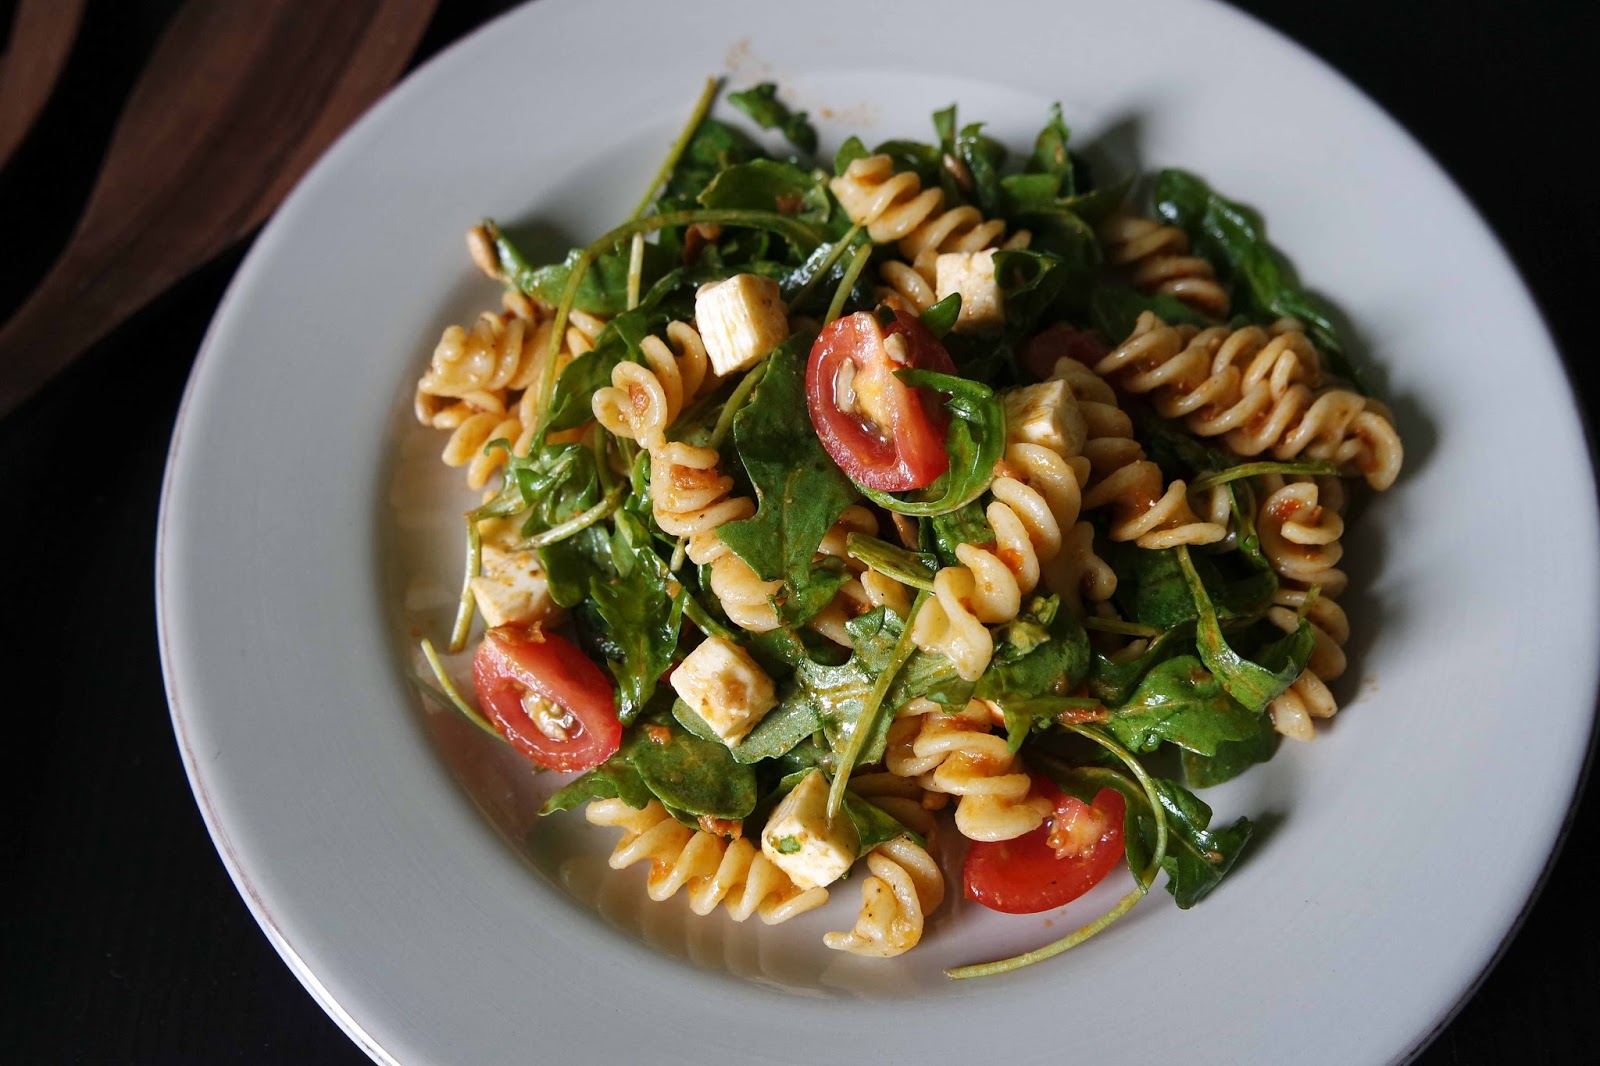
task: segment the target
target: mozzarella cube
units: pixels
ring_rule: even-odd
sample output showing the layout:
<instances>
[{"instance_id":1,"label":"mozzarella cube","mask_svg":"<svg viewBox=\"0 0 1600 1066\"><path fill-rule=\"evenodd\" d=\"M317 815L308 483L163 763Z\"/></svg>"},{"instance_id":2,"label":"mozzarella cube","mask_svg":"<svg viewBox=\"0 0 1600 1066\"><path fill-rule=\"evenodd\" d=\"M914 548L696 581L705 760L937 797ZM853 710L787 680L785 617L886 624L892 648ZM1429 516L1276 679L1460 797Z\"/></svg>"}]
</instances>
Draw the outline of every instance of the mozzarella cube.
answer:
<instances>
[{"instance_id":1,"label":"mozzarella cube","mask_svg":"<svg viewBox=\"0 0 1600 1066\"><path fill-rule=\"evenodd\" d=\"M680 697L696 712L729 747L737 746L749 732L777 703L774 686L770 678L742 647L720 637L710 637L694 649L672 673L671 684Z\"/></svg>"},{"instance_id":2,"label":"mozzarella cube","mask_svg":"<svg viewBox=\"0 0 1600 1066\"><path fill-rule=\"evenodd\" d=\"M827 815L829 782L821 770L813 770L776 806L761 834L762 853L803 890L829 885L842 876L855 861L859 850L859 839L851 819L843 813L830 825Z\"/></svg>"},{"instance_id":3,"label":"mozzarella cube","mask_svg":"<svg viewBox=\"0 0 1600 1066\"><path fill-rule=\"evenodd\" d=\"M1012 443L1029 443L1043 446L1067 459L1081 455L1087 436L1087 426L1067 381L1056 379L1008 390L1002 394L1007 423L1007 440Z\"/></svg>"},{"instance_id":4,"label":"mozzarella cube","mask_svg":"<svg viewBox=\"0 0 1600 1066\"><path fill-rule=\"evenodd\" d=\"M559 620L560 609L550 597L548 584L535 551L518 547L521 539L515 523L504 520L485 520L478 525L482 542L480 574L471 580L470 586L479 612L488 627Z\"/></svg>"},{"instance_id":5,"label":"mozzarella cube","mask_svg":"<svg viewBox=\"0 0 1600 1066\"><path fill-rule=\"evenodd\" d=\"M979 252L940 253L935 260L935 283L936 297L941 300L954 293L960 293L961 305L958 318L953 328L956 333L979 333L999 330L1004 324L1003 295L995 275L993 249Z\"/></svg>"},{"instance_id":6,"label":"mozzarella cube","mask_svg":"<svg viewBox=\"0 0 1600 1066\"><path fill-rule=\"evenodd\" d=\"M721 376L752 366L786 339L789 334L787 315L778 284L771 279L751 274L739 274L718 283L702 287L696 295L695 314L696 323L715 373Z\"/></svg>"}]
</instances>

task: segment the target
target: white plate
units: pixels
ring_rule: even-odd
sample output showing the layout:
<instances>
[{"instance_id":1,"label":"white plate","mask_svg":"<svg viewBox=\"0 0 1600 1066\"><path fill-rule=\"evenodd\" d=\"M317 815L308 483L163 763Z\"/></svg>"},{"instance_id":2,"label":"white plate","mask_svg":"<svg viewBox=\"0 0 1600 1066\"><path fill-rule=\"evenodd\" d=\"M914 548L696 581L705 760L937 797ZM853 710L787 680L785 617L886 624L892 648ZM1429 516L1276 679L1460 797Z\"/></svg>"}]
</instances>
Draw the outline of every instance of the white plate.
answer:
<instances>
[{"instance_id":1,"label":"white plate","mask_svg":"<svg viewBox=\"0 0 1600 1066\"><path fill-rule=\"evenodd\" d=\"M801 5L544 2L488 26L411 77L327 154L258 240L217 314L188 390L167 473L159 554L160 628L174 722L198 801L235 882L283 957L342 1026L379 1061L422 1064L657 1061L956 1061L1002 1051L1008 1062L1377 1063L1402 1059L1444 1021L1512 927L1554 843L1586 749L1600 643L1600 571L1591 477L1574 407L1549 340L1509 262L1445 176L1368 100L1307 55L1231 9L1191 2L987 5L982 31L955 0L899 8L826 0ZM437 628L455 574L459 476L432 464L440 440L409 422L409 390L440 330L495 300L463 256L461 232L481 216L550 222L575 242L598 234L630 208L708 73L740 86L771 77L822 122L825 140L929 134L928 113L949 103L1021 148L1059 99L1077 138L1125 165L1183 165L1264 211L1276 242L1349 317L1391 396L1407 446L1407 473L1352 536L1355 670L1336 726L1209 798L1223 815L1255 813L1263 827L1247 861L1199 908L1181 913L1161 891L1106 935L1050 963L1005 978L949 983L938 969L1052 939L1090 913L1011 919L953 906L914 952L887 963L837 957L815 943L819 930L849 922L854 889L843 886L830 913L773 929L686 918L684 906L644 901L640 871L601 876L610 835L573 818L528 820L528 774L450 716L425 713L406 681L415 626Z\"/></svg>"}]
</instances>

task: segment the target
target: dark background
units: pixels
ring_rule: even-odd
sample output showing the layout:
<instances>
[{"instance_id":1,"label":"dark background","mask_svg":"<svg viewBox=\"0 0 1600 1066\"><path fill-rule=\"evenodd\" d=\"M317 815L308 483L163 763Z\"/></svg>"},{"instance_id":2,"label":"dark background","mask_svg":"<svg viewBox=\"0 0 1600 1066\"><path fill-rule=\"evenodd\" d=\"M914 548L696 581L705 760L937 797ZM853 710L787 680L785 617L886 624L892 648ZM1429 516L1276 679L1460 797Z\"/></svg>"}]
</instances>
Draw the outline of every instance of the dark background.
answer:
<instances>
[{"instance_id":1,"label":"dark background","mask_svg":"<svg viewBox=\"0 0 1600 1066\"><path fill-rule=\"evenodd\" d=\"M170 728L157 653L152 569L160 478L182 388L206 326L244 249L204 269L93 349L79 365L0 425L0 658L6 717L2 862L5 993L0 995L0 1060L21 1063L362 1063L368 1061L302 989L253 922L216 856L189 791ZM1600 4L1252 1L1241 4L1342 71L1408 128L1460 183L1507 247L1543 310L1591 418L1597 407L1588 321L1600 242L1591 169L1582 160L1592 153ZM1600 962L1588 865L1600 842L1600 803L1593 789L1572 815L1568 839L1525 923L1462 1011L1417 1061L1425 1066L1600 1062ZM0 320L20 304L71 234L125 95L176 2L94 2L51 105L0 180ZM443 0L416 58L425 59L511 4L480 0ZM1520 506L1515 486L1484 485L1485 506ZM1518 781L1484 781L1508 803L1517 802ZM1196 78L1212 63L1249 59L1196 56ZM1493 861L1493 841L1462 841ZM0 34L11 21L12 4L0 0Z\"/></svg>"}]
</instances>

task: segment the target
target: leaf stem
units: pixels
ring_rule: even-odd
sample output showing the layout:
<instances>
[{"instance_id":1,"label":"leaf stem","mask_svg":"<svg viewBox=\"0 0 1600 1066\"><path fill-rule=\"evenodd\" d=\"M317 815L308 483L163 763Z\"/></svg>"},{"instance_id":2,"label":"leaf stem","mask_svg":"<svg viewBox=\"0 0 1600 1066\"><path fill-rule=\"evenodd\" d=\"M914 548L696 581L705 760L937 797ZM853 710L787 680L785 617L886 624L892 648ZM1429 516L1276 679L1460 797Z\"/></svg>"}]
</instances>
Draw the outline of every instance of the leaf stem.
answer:
<instances>
[{"instance_id":1,"label":"leaf stem","mask_svg":"<svg viewBox=\"0 0 1600 1066\"><path fill-rule=\"evenodd\" d=\"M1336 464L1322 461L1290 462L1261 461L1241 464L1195 477L1189 486L1192 491L1200 491L1243 478L1270 474L1312 476L1338 476L1341 472Z\"/></svg>"},{"instance_id":2,"label":"leaf stem","mask_svg":"<svg viewBox=\"0 0 1600 1066\"><path fill-rule=\"evenodd\" d=\"M869 736L874 732L884 699L897 674L914 649L912 636L916 616L930 595L926 591L919 591L900 635L883 670L879 673L864 702L862 710L836 768L829 792L827 814L830 821L837 816L842 806L850 775L866 746Z\"/></svg>"},{"instance_id":3,"label":"leaf stem","mask_svg":"<svg viewBox=\"0 0 1600 1066\"><path fill-rule=\"evenodd\" d=\"M730 396L719 416L707 445L711 449L718 450L732 428L734 418L765 375L771 364L770 353L746 373Z\"/></svg>"},{"instance_id":4,"label":"leaf stem","mask_svg":"<svg viewBox=\"0 0 1600 1066\"><path fill-rule=\"evenodd\" d=\"M857 248L845 270L840 286L836 291L822 325L826 326L838 318L856 282L863 270L875 246L869 242Z\"/></svg>"},{"instance_id":5,"label":"leaf stem","mask_svg":"<svg viewBox=\"0 0 1600 1066\"><path fill-rule=\"evenodd\" d=\"M505 738L481 713L464 699L448 675L438 654L430 640L424 637L420 643L421 650L447 702L481 730L503 742ZM439 693L424 686L425 691L430 691L437 697Z\"/></svg>"},{"instance_id":6,"label":"leaf stem","mask_svg":"<svg viewBox=\"0 0 1600 1066\"><path fill-rule=\"evenodd\" d=\"M788 303L787 308L792 313L820 282L844 251L861 231L861 224L854 224L831 248L828 254L815 272Z\"/></svg>"},{"instance_id":7,"label":"leaf stem","mask_svg":"<svg viewBox=\"0 0 1600 1066\"><path fill-rule=\"evenodd\" d=\"M476 610L475 596L470 582L481 573L481 535L477 527L476 512L468 514L466 519L468 528L465 570L461 592L448 646L448 650L453 653L461 651L464 647Z\"/></svg>"},{"instance_id":8,"label":"leaf stem","mask_svg":"<svg viewBox=\"0 0 1600 1066\"><path fill-rule=\"evenodd\" d=\"M1087 616L1081 621L1085 629L1136 637L1157 638L1165 631L1160 628L1118 619L1102 618L1095 616Z\"/></svg>"},{"instance_id":9,"label":"leaf stem","mask_svg":"<svg viewBox=\"0 0 1600 1066\"><path fill-rule=\"evenodd\" d=\"M546 547L568 539L612 513L620 503L624 485L619 482L612 487L599 502L579 514L528 538L525 543L527 547L534 549Z\"/></svg>"},{"instance_id":10,"label":"leaf stem","mask_svg":"<svg viewBox=\"0 0 1600 1066\"><path fill-rule=\"evenodd\" d=\"M642 217L649 208L660 186L669 179L679 160L710 109L720 86L720 78L708 77L688 120L675 140L635 209L629 216L630 220Z\"/></svg>"}]
</instances>

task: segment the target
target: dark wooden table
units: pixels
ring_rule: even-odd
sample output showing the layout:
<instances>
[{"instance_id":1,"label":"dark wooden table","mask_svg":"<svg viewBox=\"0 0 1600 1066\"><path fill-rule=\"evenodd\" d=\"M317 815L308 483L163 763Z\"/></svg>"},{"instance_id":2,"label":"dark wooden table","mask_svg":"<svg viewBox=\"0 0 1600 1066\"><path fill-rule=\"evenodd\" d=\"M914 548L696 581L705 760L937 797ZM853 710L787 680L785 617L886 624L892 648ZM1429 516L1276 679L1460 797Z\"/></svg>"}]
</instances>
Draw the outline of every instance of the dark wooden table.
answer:
<instances>
[{"instance_id":1,"label":"dark wooden table","mask_svg":"<svg viewBox=\"0 0 1600 1066\"><path fill-rule=\"evenodd\" d=\"M160 479L180 394L203 333L243 249L204 270L100 344L87 359L0 426L0 649L6 717L3 909L5 988L0 997L0 1062L357 1064L368 1060L322 1012L268 945L227 878L193 803L171 733L157 655L152 565ZM1391 112L1457 178L1517 261L1554 331L1591 419L1599 406L1586 313L1595 305L1600 228L1592 170L1582 161L1593 138L1600 5L1374 0L1337 4L1252 0L1241 4L1330 62ZM1417 1061L1425 1066L1600 1063L1600 961L1588 864L1600 846L1600 798L1592 788L1573 813L1566 845L1520 929L1459 1014ZM17 305L65 241L83 203L121 102L175 2L94 3L53 103L0 181L0 318ZM488 0L446 0L417 56L425 59L509 5ZM1484 486L1484 508L1531 506L1509 485ZM1484 781L1504 802L1516 804L1520 781ZM1495 841L1462 841L1494 862ZM1515 388L1515 353L1507 353L1507 388ZM0 33L10 22L10 4L0 2ZM1537 719L1538 693L1528 693L1530 723Z\"/></svg>"}]
</instances>

